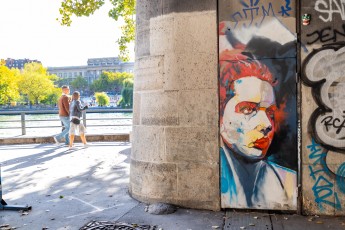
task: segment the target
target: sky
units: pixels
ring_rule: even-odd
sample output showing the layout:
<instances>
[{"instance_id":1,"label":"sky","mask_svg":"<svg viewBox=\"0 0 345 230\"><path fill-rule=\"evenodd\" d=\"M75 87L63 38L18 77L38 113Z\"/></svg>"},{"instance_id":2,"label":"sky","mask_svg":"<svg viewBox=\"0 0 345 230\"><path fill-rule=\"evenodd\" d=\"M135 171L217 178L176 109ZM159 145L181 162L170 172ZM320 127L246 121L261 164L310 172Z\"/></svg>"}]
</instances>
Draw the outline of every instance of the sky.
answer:
<instances>
[{"instance_id":1,"label":"sky","mask_svg":"<svg viewBox=\"0 0 345 230\"><path fill-rule=\"evenodd\" d=\"M121 33L120 28L121 24L108 17L108 12L111 7L110 2L105 5L93 15L79 18L75 17L72 18L72 25L69 27L60 25L56 18L60 17L59 12L60 4L62 0L0 0L0 59L5 59L9 58L18 59L22 59L26 58L41 61L44 67L72 66L87 65L87 58L114 57L118 56L119 51L116 42Z\"/></svg>"}]
</instances>

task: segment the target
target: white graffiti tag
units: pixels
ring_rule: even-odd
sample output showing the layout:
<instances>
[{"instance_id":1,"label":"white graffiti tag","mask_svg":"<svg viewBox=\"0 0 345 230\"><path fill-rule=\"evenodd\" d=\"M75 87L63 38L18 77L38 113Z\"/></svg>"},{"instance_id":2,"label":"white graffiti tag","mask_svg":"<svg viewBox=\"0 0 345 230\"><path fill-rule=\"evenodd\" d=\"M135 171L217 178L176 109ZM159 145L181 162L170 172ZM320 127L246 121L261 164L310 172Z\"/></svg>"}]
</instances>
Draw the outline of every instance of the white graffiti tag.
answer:
<instances>
[{"instance_id":1,"label":"white graffiti tag","mask_svg":"<svg viewBox=\"0 0 345 230\"><path fill-rule=\"evenodd\" d=\"M316 11L321 13L322 15L319 16L320 19L325 22L331 22L333 18L333 14L339 14L342 20L345 20L345 0L317 0L314 8Z\"/></svg>"},{"instance_id":2,"label":"white graffiti tag","mask_svg":"<svg viewBox=\"0 0 345 230\"><path fill-rule=\"evenodd\" d=\"M327 48L326 47L312 54L305 67L305 76L312 84L317 83L321 89L314 92L314 97L319 106L319 110L316 110L315 116L313 121L314 131L317 138L325 145L341 150L345 150L345 71L345 46L339 49Z\"/></svg>"}]
</instances>

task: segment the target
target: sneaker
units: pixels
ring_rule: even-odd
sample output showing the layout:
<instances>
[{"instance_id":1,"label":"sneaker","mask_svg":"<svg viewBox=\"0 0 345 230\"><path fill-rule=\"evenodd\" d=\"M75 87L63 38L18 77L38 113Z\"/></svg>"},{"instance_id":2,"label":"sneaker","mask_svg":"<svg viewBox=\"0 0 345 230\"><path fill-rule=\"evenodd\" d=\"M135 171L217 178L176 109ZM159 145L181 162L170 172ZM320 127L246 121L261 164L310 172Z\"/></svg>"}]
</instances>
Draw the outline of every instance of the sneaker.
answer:
<instances>
[{"instance_id":1,"label":"sneaker","mask_svg":"<svg viewBox=\"0 0 345 230\"><path fill-rule=\"evenodd\" d=\"M74 150L78 149L74 146L72 146L68 148L70 149L68 150Z\"/></svg>"},{"instance_id":2,"label":"sneaker","mask_svg":"<svg viewBox=\"0 0 345 230\"><path fill-rule=\"evenodd\" d=\"M56 137L54 135L53 137L55 144L55 145L59 145L60 144Z\"/></svg>"},{"instance_id":3,"label":"sneaker","mask_svg":"<svg viewBox=\"0 0 345 230\"><path fill-rule=\"evenodd\" d=\"M84 148L87 148L91 146L91 144L90 143L86 143L85 145L84 143Z\"/></svg>"}]
</instances>

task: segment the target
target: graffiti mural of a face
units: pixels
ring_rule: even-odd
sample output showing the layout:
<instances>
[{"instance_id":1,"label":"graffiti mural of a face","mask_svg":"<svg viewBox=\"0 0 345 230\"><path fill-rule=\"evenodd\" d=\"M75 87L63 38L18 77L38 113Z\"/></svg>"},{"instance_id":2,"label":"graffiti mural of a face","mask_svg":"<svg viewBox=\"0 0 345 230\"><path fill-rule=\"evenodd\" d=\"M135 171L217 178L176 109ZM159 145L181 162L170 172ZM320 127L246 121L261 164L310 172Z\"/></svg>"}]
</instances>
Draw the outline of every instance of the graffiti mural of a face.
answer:
<instances>
[{"instance_id":1,"label":"graffiti mural of a face","mask_svg":"<svg viewBox=\"0 0 345 230\"><path fill-rule=\"evenodd\" d=\"M234 95L227 103L224 110L223 121L221 128L221 134L224 141L234 152L250 159L260 159L264 158L271 143L274 135L274 113L276 109L274 93L272 85L268 82L251 76L238 79L239 80L234 81Z\"/></svg>"},{"instance_id":2,"label":"graffiti mural of a face","mask_svg":"<svg viewBox=\"0 0 345 230\"><path fill-rule=\"evenodd\" d=\"M295 63L294 52L295 48L294 41L286 40L283 44L262 36L254 36L248 40L231 29L231 22L220 22L219 29L220 52L219 59L220 135L221 181L221 204L223 208L247 208L292 210L296 209L296 172L290 168L283 166L284 161L275 160L281 156L289 160L297 154L293 148L287 150L288 146L293 146L296 136L294 131L295 115L293 108L295 108L295 83L294 79Z\"/></svg>"}]
</instances>

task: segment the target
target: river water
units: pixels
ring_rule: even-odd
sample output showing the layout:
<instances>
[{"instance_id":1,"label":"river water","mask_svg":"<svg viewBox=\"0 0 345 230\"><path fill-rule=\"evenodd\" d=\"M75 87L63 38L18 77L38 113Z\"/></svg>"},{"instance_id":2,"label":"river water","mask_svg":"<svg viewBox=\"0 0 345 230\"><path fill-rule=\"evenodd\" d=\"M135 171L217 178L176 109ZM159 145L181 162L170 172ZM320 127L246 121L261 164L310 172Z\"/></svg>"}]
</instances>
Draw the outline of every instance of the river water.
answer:
<instances>
[{"instance_id":1,"label":"river water","mask_svg":"<svg viewBox=\"0 0 345 230\"><path fill-rule=\"evenodd\" d=\"M97 120L87 120L87 134L104 134L125 133L129 133L132 129L132 113L86 113L86 119L99 119ZM57 114L34 114L30 115L25 115L26 127L43 127L41 128L26 128L26 136L50 136L58 134L61 130L61 123ZM22 136L21 125L20 121L21 117L20 115L0 115L0 138ZM19 127L15 129L2 129L5 128L10 128L13 127ZM113 126L115 125L128 125L126 126ZM53 121L42 121L44 120L55 120ZM125 119L115 119L117 118L127 118ZM91 126L93 125L103 125L101 126ZM59 126L57 127L49 127L51 126ZM33 120L35 121L28 121ZM12 121L14 122L7 122Z\"/></svg>"}]
</instances>

